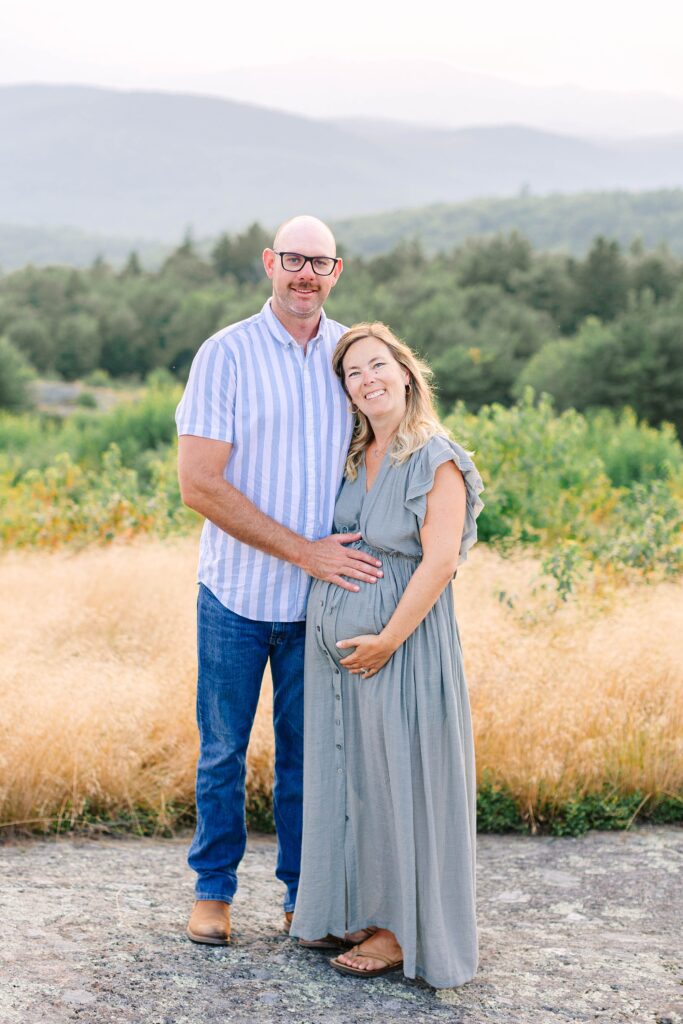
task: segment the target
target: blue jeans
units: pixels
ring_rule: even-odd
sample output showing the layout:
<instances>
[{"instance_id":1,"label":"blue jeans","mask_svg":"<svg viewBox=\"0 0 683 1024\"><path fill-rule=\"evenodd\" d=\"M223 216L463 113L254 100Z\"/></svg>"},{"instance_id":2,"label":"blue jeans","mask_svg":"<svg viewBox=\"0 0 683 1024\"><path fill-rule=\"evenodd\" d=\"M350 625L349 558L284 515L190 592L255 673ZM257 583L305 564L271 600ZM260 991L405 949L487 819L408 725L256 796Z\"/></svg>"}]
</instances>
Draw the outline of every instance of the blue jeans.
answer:
<instances>
[{"instance_id":1,"label":"blue jeans","mask_svg":"<svg viewBox=\"0 0 683 1024\"><path fill-rule=\"evenodd\" d=\"M246 847L245 796L246 753L266 664L270 657L273 686L273 715L275 739L275 777L273 804L278 843L276 875L287 887L283 909L294 910L299 878L302 823L303 762L303 682L305 622L269 622L249 620L225 608L206 586L200 584L198 600L198 662L197 717L200 736L200 750L196 783L197 825L187 862L197 874L196 899L215 899L231 903L237 887L237 869Z\"/></svg>"}]
</instances>

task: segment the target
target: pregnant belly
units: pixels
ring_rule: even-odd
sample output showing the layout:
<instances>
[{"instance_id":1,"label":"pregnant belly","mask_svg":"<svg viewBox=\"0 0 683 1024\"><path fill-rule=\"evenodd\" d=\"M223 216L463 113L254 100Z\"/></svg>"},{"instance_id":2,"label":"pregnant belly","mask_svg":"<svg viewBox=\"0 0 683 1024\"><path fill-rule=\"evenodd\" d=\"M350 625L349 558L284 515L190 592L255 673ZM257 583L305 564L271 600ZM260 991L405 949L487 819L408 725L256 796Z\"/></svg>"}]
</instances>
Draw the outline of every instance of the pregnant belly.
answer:
<instances>
[{"instance_id":1,"label":"pregnant belly","mask_svg":"<svg viewBox=\"0 0 683 1024\"><path fill-rule=\"evenodd\" d=\"M384 627L393 613L398 599L391 591L386 580L383 579L374 584L359 584L360 588L358 592L346 591L333 584L318 581L311 591L310 600L314 604L314 608L322 613L322 640L329 652L337 657L344 657L350 653L350 649L340 652L334 647L339 640L346 640L362 634L378 634Z\"/></svg>"}]
</instances>

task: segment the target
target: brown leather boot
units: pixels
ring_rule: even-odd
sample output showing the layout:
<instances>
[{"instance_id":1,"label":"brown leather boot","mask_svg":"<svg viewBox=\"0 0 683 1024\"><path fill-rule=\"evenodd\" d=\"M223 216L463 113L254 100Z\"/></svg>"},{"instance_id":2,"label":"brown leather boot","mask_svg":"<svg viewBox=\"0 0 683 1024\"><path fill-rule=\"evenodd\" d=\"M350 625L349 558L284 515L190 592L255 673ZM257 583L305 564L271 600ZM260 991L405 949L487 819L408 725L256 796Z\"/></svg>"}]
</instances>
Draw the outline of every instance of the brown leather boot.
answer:
<instances>
[{"instance_id":1,"label":"brown leather boot","mask_svg":"<svg viewBox=\"0 0 683 1024\"><path fill-rule=\"evenodd\" d=\"M283 929L285 933L289 934L292 921L293 917L293 911L285 911L284 914Z\"/></svg>"},{"instance_id":2,"label":"brown leather boot","mask_svg":"<svg viewBox=\"0 0 683 1024\"><path fill-rule=\"evenodd\" d=\"M228 945L230 941L231 930L230 913L230 905L226 902L215 900L197 900L195 904L187 928L186 933L192 942L215 945Z\"/></svg>"}]
</instances>

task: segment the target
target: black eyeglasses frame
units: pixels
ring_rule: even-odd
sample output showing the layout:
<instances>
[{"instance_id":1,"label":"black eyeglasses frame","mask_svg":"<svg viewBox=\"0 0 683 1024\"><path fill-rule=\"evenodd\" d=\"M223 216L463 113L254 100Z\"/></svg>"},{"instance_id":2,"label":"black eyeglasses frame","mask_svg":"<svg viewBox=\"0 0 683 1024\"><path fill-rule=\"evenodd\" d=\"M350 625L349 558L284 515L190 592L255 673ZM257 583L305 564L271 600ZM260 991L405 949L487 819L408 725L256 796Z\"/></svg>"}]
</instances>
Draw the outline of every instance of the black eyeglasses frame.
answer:
<instances>
[{"instance_id":1,"label":"black eyeglasses frame","mask_svg":"<svg viewBox=\"0 0 683 1024\"><path fill-rule=\"evenodd\" d=\"M313 257L290 251L279 252L273 249L272 252L280 257L282 267L286 272L293 273L299 273L305 266L307 262L310 262L312 271L318 276L330 276L334 271L341 258L337 258L317 255ZM291 270L284 265L284 256L296 256L303 260L302 265L295 270ZM329 271L321 273L314 268L313 259L322 259L320 258L333 261Z\"/></svg>"}]
</instances>

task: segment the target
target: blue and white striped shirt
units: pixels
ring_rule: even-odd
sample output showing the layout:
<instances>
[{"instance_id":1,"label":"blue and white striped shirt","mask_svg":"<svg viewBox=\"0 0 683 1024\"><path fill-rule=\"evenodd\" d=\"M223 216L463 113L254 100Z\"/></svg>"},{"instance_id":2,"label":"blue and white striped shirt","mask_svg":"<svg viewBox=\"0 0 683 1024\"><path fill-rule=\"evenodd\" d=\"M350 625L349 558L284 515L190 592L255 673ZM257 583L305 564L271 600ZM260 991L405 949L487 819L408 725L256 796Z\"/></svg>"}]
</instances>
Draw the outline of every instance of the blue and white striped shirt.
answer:
<instances>
[{"instance_id":1,"label":"blue and white striped shirt","mask_svg":"<svg viewBox=\"0 0 683 1024\"><path fill-rule=\"evenodd\" d=\"M272 312L269 300L257 315L221 330L204 342L193 361L186 388L175 415L178 435L189 434L232 443L233 448L224 477L267 515L311 541L331 533L335 500L340 485L352 428L347 398L331 366L331 356L344 328L321 313L318 335L308 343L306 354ZM198 578L229 610L252 620L290 622L304 619L310 579L300 568L241 543L207 520L201 536Z\"/></svg>"}]
</instances>

